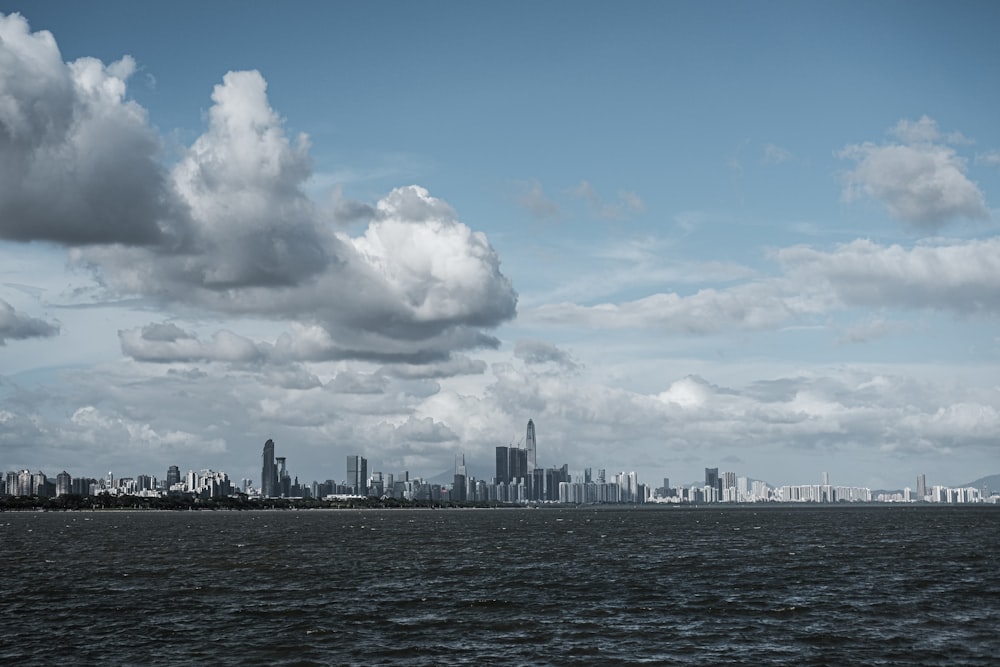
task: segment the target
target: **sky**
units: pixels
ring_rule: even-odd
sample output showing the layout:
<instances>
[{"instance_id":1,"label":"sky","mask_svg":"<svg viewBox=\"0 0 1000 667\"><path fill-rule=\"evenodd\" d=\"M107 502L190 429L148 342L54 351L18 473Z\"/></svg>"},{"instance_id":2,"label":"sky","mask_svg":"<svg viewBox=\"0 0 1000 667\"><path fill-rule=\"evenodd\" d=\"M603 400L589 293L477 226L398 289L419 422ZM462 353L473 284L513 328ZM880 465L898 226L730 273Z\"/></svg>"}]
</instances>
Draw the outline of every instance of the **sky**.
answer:
<instances>
[{"instance_id":1,"label":"sky","mask_svg":"<svg viewBox=\"0 0 1000 667\"><path fill-rule=\"evenodd\" d=\"M259 480L263 442L271 437L299 481L344 479L346 455L363 454L373 471L429 476L452 470L458 454L479 478L492 477L495 447L522 443L528 418L536 424L538 465L637 473L644 484L692 484L711 466L775 484L831 483L876 488L914 488L919 473L931 484L959 485L1000 471L1000 45L1000 6L992 2L450 2L0 2L0 470L164 476L169 465Z\"/></svg>"}]
</instances>

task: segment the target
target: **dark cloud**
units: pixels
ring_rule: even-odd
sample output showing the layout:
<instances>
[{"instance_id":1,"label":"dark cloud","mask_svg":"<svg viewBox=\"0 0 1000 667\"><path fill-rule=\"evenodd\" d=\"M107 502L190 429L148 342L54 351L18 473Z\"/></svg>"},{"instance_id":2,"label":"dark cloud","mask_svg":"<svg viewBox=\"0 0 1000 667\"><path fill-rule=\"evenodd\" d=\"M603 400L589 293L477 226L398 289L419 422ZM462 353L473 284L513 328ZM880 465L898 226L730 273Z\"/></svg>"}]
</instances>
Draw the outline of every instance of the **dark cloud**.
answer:
<instances>
[{"instance_id":1,"label":"dark cloud","mask_svg":"<svg viewBox=\"0 0 1000 667\"><path fill-rule=\"evenodd\" d=\"M573 370L579 367L569 354L550 343L538 340L518 340L515 346L514 356L521 359L528 364L540 364L553 363L568 370Z\"/></svg>"},{"instance_id":2,"label":"dark cloud","mask_svg":"<svg viewBox=\"0 0 1000 667\"><path fill-rule=\"evenodd\" d=\"M59 333L59 327L46 321L19 313L7 302L0 298L0 345L4 345L8 339L20 340L34 338L52 337Z\"/></svg>"},{"instance_id":3,"label":"dark cloud","mask_svg":"<svg viewBox=\"0 0 1000 667\"><path fill-rule=\"evenodd\" d=\"M16 14L0 17L0 139L0 237L18 241L42 240L75 245L107 243L149 245L169 243L179 230L174 228L183 222L183 209L166 183L166 175L159 162L160 142L149 126L144 108L125 98L126 81L136 67L129 57L107 66L90 57L63 64L56 42L49 32L30 33L26 20Z\"/></svg>"}]
</instances>

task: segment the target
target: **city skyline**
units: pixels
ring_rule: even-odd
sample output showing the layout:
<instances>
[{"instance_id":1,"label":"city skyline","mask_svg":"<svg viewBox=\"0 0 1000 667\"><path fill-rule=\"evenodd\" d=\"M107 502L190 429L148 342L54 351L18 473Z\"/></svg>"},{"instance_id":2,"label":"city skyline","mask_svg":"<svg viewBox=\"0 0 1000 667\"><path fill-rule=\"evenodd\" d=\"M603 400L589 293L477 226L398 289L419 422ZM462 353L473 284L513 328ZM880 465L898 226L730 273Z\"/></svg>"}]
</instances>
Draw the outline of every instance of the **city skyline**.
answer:
<instances>
[{"instance_id":1,"label":"city skyline","mask_svg":"<svg viewBox=\"0 0 1000 667\"><path fill-rule=\"evenodd\" d=\"M469 473L494 466L498 447L535 444L525 420L537 425L537 453L524 466L541 469L592 462L652 479L700 480L706 467L779 483L814 480L822 471L848 486L889 489L911 487L919 473L953 486L1000 469L1000 337L1000 215L1000 126L996 124L999 4L972 0L960 8L924 1L797 3L552 1L532 8L480 3L277 3L0 1L0 355L0 469L162 470L185 461L255 480L262 473L261 443L273 438L290 469L340 471L347 456L362 454L383 468L428 477L450 471L463 455Z\"/></svg>"},{"instance_id":2,"label":"city skyline","mask_svg":"<svg viewBox=\"0 0 1000 667\"><path fill-rule=\"evenodd\" d=\"M931 488L935 494L953 489L984 491L975 485L981 478L956 485L928 484L926 473L917 474L915 486L906 485L897 489L873 489L831 482L829 471L822 471L822 483L782 482L751 478L736 471L725 471L720 475L718 467L704 469L704 485L692 480L674 485L665 477L661 486L642 480L636 471L607 474L608 468L585 465L570 469L569 463L547 469L530 467L527 442L535 449L534 420L529 418L526 438L516 445L496 447L495 475L481 479L468 473L464 454L456 455L453 488L460 488L466 481L504 485L527 482L527 495L517 499L492 497L488 499L509 502L553 501L541 494L548 473L558 474L556 482L589 483L614 478L614 485L627 485L633 495L633 484L645 489L649 498L672 499L677 502L757 502L779 489L799 499L830 503L831 488L852 502L889 502L931 497ZM195 479L208 479L214 485L217 480L231 485L230 492L243 491L266 498L299 497L318 484L335 485L330 494L366 495L382 495L382 486L372 487L373 481L380 486L385 479L391 489L395 472L369 471L367 458L358 454L347 456L345 476L338 481L335 476L300 482L297 474L293 479L285 464L288 457L277 456L274 440L269 438L264 444L259 479L243 478L238 484L225 472L202 468L198 474L193 467L187 474L187 488L196 488ZM156 477L145 473L117 478L130 482L137 490L170 489L181 483L180 466L170 465L162 487ZM77 482L97 479L86 475L74 476L64 470L56 476L56 494L70 493L88 495ZM4 472L8 488L4 490L9 496L11 479L22 478L20 484L34 489L40 479L48 477L41 471L34 473L27 469ZM102 488L117 488L114 471L108 471L101 481ZM471 500L462 492L449 491L449 500ZM884 500L875 499L875 495L883 492L896 494ZM401 470L398 478L410 482L410 472ZM690 492L697 492L697 500L687 498ZM418 475L413 478L423 483L429 482ZM936 495L934 502L952 502L942 500ZM635 502L631 499L610 502ZM596 502L609 502L606 497ZM985 476L1000 477L1000 473Z\"/></svg>"}]
</instances>

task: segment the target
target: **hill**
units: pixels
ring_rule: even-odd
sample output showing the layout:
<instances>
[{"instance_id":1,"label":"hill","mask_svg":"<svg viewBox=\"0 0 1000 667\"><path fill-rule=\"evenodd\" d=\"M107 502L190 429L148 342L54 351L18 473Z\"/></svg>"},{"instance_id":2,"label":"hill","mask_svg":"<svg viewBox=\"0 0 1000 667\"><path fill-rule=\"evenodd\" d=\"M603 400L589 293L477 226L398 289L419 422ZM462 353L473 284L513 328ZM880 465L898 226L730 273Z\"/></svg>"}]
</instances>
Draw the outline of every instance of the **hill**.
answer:
<instances>
[{"instance_id":1,"label":"hill","mask_svg":"<svg viewBox=\"0 0 1000 667\"><path fill-rule=\"evenodd\" d=\"M986 488L990 492L996 492L1000 491L1000 474L993 474L962 485L964 487L972 487L978 489Z\"/></svg>"}]
</instances>

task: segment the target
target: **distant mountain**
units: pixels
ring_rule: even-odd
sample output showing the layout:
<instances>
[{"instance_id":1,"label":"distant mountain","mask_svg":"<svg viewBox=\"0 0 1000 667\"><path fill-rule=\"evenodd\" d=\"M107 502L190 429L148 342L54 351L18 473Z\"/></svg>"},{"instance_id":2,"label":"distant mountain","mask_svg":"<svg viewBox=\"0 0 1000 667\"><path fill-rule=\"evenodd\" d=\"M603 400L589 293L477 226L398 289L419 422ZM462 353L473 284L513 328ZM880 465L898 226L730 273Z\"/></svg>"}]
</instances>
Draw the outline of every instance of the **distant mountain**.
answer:
<instances>
[{"instance_id":1,"label":"distant mountain","mask_svg":"<svg viewBox=\"0 0 1000 667\"><path fill-rule=\"evenodd\" d=\"M972 482L960 486L963 487L972 487L978 489L986 487L989 492L1000 492L1000 474L995 474L980 478Z\"/></svg>"}]
</instances>

